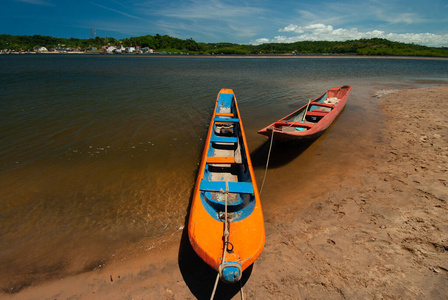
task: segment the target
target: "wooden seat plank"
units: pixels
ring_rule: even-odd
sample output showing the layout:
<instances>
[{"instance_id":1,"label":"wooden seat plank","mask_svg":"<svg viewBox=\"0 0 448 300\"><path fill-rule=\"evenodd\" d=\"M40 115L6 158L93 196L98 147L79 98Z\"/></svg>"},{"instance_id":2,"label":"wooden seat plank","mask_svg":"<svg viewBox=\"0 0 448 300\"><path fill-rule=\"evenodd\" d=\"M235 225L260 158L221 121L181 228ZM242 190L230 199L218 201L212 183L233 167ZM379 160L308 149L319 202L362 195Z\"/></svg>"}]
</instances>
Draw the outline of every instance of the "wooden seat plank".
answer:
<instances>
[{"instance_id":1,"label":"wooden seat plank","mask_svg":"<svg viewBox=\"0 0 448 300\"><path fill-rule=\"evenodd\" d=\"M208 156L210 157L207 157L206 163L213 164L235 164L235 157L214 157Z\"/></svg>"}]
</instances>

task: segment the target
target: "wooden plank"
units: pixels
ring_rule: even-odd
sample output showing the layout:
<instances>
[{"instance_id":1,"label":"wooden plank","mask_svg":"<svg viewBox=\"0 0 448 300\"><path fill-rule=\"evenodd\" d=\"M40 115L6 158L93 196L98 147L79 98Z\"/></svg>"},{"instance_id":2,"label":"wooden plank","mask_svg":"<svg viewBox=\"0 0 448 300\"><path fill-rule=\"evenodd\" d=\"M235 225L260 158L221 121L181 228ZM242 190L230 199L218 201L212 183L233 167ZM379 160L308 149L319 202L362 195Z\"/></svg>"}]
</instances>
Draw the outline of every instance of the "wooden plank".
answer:
<instances>
[{"instance_id":1,"label":"wooden plank","mask_svg":"<svg viewBox=\"0 0 448 300\"><path fill-rule=\"evenodd\" d=\"M215 181L201 180L200 186L200 190L202 191L219 192L225 192L226 190L226 183L223 181Z\"/></svg>"},{"instance_id":2,"label":"wooden plank","mask_svg":"<svg viewBox=\"0 0 448 300\"><path fill-rule=\"evenodd\" d=\"M294 122L278 121L280 122L275 122L274 125L276 128L284 126L293 127L301 127L310 128L314 126L316 124L314 123L308 123Z\"/></svg>"},{"instance_id":3,"label":"wooden plank","mask_svg":"<svg viewBox=\"0 0 448 300\"><path fill-rule=\"evenodd\" d=\"M222 113L218 112L214 115L219 116L233 117L235 115L232 113Z\"/></svg>"},{"instance_id":4,"label":"wooden plank","mask_svg":"<svg viewBox=\"0 0 448 300\"><path fill-rule=\"evenodd\" d=\"M211 142L218 143L236 143L238 142L238 138L236 137L232 137L220 136L212 135L210 139Z\"/></svg>"},{"instance_id":5,"label":"wooden plank","mask_svg":"<svg viewBox=\"0 0 448 300\"><path fill-rule=\"evenodd\" d=\"M237 118L216 118L215 117L214 122L222 122L233 123L237 123L241 121Z\"/></svg>"},{"instance_id":6,"label":"wooden plank","mask_svg":"<svg viewBox=\"0 0 448 300\"><path fill-rule=\"evenodd\" d=\"M206 163L213 164L235 164L235 157L207 157Z\"/></svg>"},{"instance_id":7,"label":"wooden plank","mask_svg":"<svg viewBox=\"0 0 448 300\"><path fill-rule=\"evenodd\" d=\"M330 108L334 108L336 106L332 104L331 104L316 102L311 102L310 105L313 106L313 105L316 106L326 107Z\"/></svg>"},{"instance_id":8,"label":"wooden plank","mask_svg":"<svg viewBox=\"0 0 448 300\"><path fill-rule=\"evenodd\" d=\"M229 192L234 193L242 193L253 194L254 192L253 186L251 182L228 182Z\"/></svg>"},{"instance_id":9,"label":"wooden plank","mask_svg":"<svg viewBox=\"0 0 448 300\"><path fill-rule=\"evenodd\" d=\"M306 116L315 117L322 117L326 116L329 112L330 111L310 111L306 113Z\"/></svg>"},{"instance_id":10,"label":"wooden plank","mask_svg":"<svg viewBox=\"0 0 448 300\"><path fill-rule=\"evenodd\" d=\"M253 184L250 182L227 182L228 190L227 192L232 193L243 193L252 194L254 193ZM226 192L226 182L224 181L215 181L201 180L200 189L201 191L220 192Z\"/></svg>"},{"instance_id":11,"label":"wooden plank","mask_svg":"<svg viewBox=\"0 0 448 300\"><path fill-rule=\"evenodd\" d=\"M215 122L215 125L219 125L218 126L220 125L223 126L221 125L230 126L234 125L230 122Z\"/></svg>"}]
</instances>

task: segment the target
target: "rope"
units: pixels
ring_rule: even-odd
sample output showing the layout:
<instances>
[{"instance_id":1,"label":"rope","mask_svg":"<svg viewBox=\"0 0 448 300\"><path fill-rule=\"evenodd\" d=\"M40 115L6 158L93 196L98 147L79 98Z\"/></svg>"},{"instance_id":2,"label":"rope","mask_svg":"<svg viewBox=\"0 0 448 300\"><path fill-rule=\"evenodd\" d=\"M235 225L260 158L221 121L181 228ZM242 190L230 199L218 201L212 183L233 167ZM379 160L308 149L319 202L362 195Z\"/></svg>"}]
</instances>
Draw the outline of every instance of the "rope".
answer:
<instances>
[{"instance_id":1,"label":"rope","mask_svg":"<svg viewBox=\"0 0 448 300\"><path fill-rule=\"evenodd\" d=\"M273 126L272 131L270 146L268 154L268 156L265 171L262 184L260 189L260 193L259 194L261 195L264 185L267 173L269 163L272 147L273 141L273 137L275 129Z\"/></svg>"},{"instance_id":2,"label":"rope","mask_svg":"<svg viewBox=\"0 0 448 300\"><path fill-rule=\"evenodd\" d=\"M219 280L220 275L218 271L218 273L215 281L214 287L210 300L213 300L214 298L215 293L216 291Z\"/></svg>"},{"instance_id":3,"label":"rope","mask_svg":"<svg viewBox=\"0 0 448 300\"><path fill-rule=\"evenodd\" d=\"M309 100L307 106L305 110L302 118L302 122L305 120L306 114L308 110L308 108L310 104L311 100Z\"/></svg>"},{"instance_id":4,"label":"rope","mask_svg":"<svg viewBox=\"0 0 448 300\"><path fill-rule=\"evenodd\" d=\"M227 211L228 205L228 201L227 197L228 193L228 182L226 182L225 203L225 219L224 236L223 253L223 257L221 262L221 266L225 261L225 257L227 250L228 238L229 234L228 227L228 216ZM273 127L272 132L271 139L266 166L263 180L259 194L261 195L264 185L267 173L270 158L273 142L273 137L275 129ZM213 289L210 300L213 300L216 292L220 276L219 270L218 272ZM240 280L240 289L241 299L244 300L244 293L242 283Z\"/></svg>"},{"instance_id":5,"label":"rope","mask_svg":"<svg viewBox=\"0 0 448 300\"><path fill-rule=\"evenodd\" d=\"M240 288L241 300L244 300L244 295L243 288L241 280L240 281Z\"/></svg>"},{"instance_id":6,"label":"rope","mask_svg":"<svg viewBox=\"0 0 448 300\"><path fill-rule=\"evenodd\" d=\"M222 260L221 264L225 261L224 258L226 252L228 239L229 234L228 227L228 192L229 190L228 185L228 181L226 181L226 185L225 200L225 222L224 239L225 237L224 244L225 248L224 246L223 260Z\"/></svg>"},{"instance_id":7,"label":"rope","mask_svg":"<svg viewBox=\"0 0 448 300\"><path fill-rule=\"evenodd\" d=\"M224 194L225 198L225 214L224 233L223 254L221 265L225 262L225 258L227 250L228 238L229 234L228 227L228 208L228 183L226 180L226 190ZM219 270L216 278L214 287L210 300L214 299L215 292L216 292L220 276L220 272Z\"/></svg>"}]
</instances>

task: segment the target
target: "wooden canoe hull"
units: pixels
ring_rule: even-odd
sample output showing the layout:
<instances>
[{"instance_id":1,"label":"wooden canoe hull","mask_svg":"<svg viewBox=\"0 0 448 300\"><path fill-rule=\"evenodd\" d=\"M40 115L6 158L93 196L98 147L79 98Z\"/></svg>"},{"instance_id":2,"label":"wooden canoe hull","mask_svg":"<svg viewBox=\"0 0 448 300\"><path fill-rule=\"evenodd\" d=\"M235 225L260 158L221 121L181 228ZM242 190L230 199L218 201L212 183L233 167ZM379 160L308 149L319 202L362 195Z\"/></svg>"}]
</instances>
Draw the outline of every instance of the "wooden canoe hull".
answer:
<instances>
[{"instance_id":1,"label":"wooden canoe hull","mask_svg":"<svg viewBox=\"0 0 448 300\"><path fill-rule=\"evenodd\" d=\"M197 254L209 265L218 272L222 262L224 245L223 240L225 225L223 218L224 206L222 198L232 196L235 200L229 208L229 232L227 249L232 248L231 252L226 252L225 261L239 264L242 272L256 260L263 250L265 239L264 223L259 194L257 187L241 118L234 93L231 89L222 89L218 94L213 115L210 124L194 191L189 220L188 229L190 243ZM229 112L220 112L223 99L229 100L232 106ZM218 126L221 131L223 124L231 128L231 133L220 136L217 132Z\"/></svg>"},{"instance_id":2,"label":"wooden canoe hull","mask_svg":"<svg viewBox=\"0 0 448 300\"><path fill-rule=\"evenodd\" d=\"M344 108L347 101L349 93L353 86L343 86L341 87L333 87L320 96L301 107L292 113L258 131L258 133L269 137L273 136L274 139L281 142L287 142L311 140L315 139L322 135L325 131L334 121ZM337 103L330 104L324 102L333 99L337 99ZM302 121L303 115L306 111L305 121Z\"/></svg>"}]
</instances>

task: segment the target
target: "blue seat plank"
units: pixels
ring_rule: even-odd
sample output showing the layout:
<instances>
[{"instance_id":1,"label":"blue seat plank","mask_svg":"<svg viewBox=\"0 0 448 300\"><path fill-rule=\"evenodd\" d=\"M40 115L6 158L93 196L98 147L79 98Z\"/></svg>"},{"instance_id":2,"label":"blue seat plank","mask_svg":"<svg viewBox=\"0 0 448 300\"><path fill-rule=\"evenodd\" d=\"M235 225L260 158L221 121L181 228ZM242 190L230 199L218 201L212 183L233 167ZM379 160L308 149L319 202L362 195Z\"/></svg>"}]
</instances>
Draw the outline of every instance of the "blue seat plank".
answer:
<instances>
[{"instance_id":1,"label":"blue seat plank","mask_svg":"<svg viewBox=\"0 0 448 300\"><path fill-rule=\"evenodd\" d=\"M215 118L214 121L217 122L226 122L237 123L241 121L237 118Z\"/></svg>"},{"instance_id":2,"label":"blue seat plank","mask_svg":"<svg viewBox=\"0 0 448 300\"><path fill-rule=\"evenodd\" d=\"M221 94L219 95L218 106L218 110L219 108L220 107L231 107L233 98L233 94Z\"/></svg>"},{"instance_id":3,"label":"blue seat plank","mask_svg":"<svg viewBox=\"0 0 448 300\"><path fill-rule=\"evenodd\" d=\"M236 193L242 193L253 194L254 192L253 186L251 182L228 182L229 190L229 192Z\"/></svg>"},{"instance_id":4,"label":"blue seat plank","mask_svg":"<svg viewBox=\"0 0 448 300\"><path fill-rule=\"evenodd\" d=\"M226 190L226 186L225 181L215 181L201 180L200 189L202 191L206 191L215 192L224 191Z\"/></svg>"},{"instance_id":5,"label":"blue seat plank","mask_svg":"<svg viewBox=\"0 0 448 300\"><path fill-rule=\"evenodd\" d=\"M216 143L236 143L238 142L238 138L237 137L233 137L221 136L212 135L210 139L211 142Z\"/></svg>"},{"instance_id":6,"label":"blue seat plank","mask_svg":"<svg viewBox=\"0 0 448 300\"><path fill-rule=\"evenodd\" d=\"M251 182L228 182L228 188L229 188L228 192L233 193L243 193L252 194L254 193L253 186ZM226 191L226 182L224 181L215 181L201 180L200 189L202 191L218 192L222 192Z\"/></svg>"}]
</instances>

